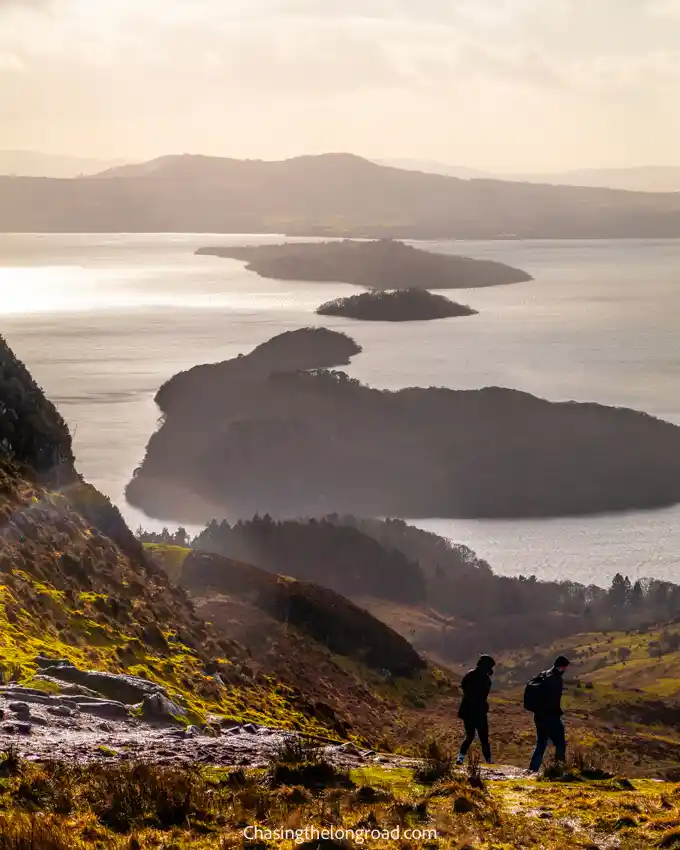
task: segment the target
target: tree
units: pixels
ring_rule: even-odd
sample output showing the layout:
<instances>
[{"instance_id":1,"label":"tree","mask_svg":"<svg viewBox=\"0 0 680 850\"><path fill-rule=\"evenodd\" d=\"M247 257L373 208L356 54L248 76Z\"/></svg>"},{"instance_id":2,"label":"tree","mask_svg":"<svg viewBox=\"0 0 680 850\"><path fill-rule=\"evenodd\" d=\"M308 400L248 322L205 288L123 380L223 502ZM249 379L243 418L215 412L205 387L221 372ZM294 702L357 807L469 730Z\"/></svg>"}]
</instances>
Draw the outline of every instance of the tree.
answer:
<instances>
[{"instance_id":1,"label":"tree","mask_svg":"<svg viewBox=\"0 0 680 850\"><path fill-rule=\"evenodd\" d=\"M619 572L614 577L609 592L609 597L612 607L619 609L624 607L627 603L631 593L631 585L630 580L626 575L625 579Z\"/></svg>"}]
</instances>

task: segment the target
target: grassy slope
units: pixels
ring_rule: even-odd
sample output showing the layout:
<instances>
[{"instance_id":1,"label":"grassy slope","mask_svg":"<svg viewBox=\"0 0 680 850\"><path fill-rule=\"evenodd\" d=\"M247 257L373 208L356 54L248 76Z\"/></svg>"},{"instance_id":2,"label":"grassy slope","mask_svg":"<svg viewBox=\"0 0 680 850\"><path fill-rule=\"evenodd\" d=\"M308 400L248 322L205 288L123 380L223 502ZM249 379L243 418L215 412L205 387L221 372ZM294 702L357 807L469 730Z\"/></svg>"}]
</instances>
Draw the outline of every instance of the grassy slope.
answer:
<instances>
[{"instance_id":1,"label":"grassy slope","mask_svg":"<svg viewBox=\"0 0 680 850\"><path fill-rule=\"evenodd\" d=\"M94 669L129 672L159 682L197 718L212 710L243 719L327 731L323 721L300 714L287 688L261 673L243 668L246 655L242 647L224 640L198 617L184 592L171 586L164 574L146 562L142 555L127 554L88 520L88 516L114 510L95 489L77 480L62 492L52 491L33 480L29 471L4 462L0 466L0 666L7 677L18 672L24 682L37 670L36 655L70 659L75 664ZM206 671L207 662L217 662L227 686L220 686Z\"/></svg>"},{"instance_id":2,"label":"grassy slope","mask_svg":"<svg viewBox=\"0 0 680 850\"><path fill-rule=\"evenodd\" d=\"M265 771L188 770L131 765L94 765L84 768L56 764L30 765L9 759L0 765L0 834L7 850L78 850L95 846L118 850L147 847L201 850L225 850L247 846L274 846L287 850L325 846L317 841L303 846L303 831L309 827L385 831L385 837L367 837L359 844L329 845L348 848L367 845L388 850L454 848L474 850L560 850L613 847L628 850L680 846L680 787L675 783L631 782L613 777L595 781L574 770L568 782L517 780L477 783L473 774L448 774L432 785L421 783L408 768L373 767L356 769L348 773L324 769L325 781L315 787L303 779L305 767L320 764L316 761L293 765L279 761ZM290 831L290 837L275 837L265 844L243 844L245 827ZM414 837L406 837L406 830L418 830Z\"/></svg>"},{"instance_id":3,"label":"grassy slope","mask_svg":"<svg viewBox=\"0 0 680 850\"><path fill-rule=\"evenodd\" d=\"M454 688L455 678L430 667L419 668L422 662L402 638L336 593L217 556L172 546L144 544L151 557L192 593L198 612L224 636L246 647L256 665L293 689L297 704L308 714L320 717L338 735L348 735L368 744L399 747L417 735L421 710ZM386 676L382 669L391 663L414 665L408 675ZM369 647L374 660L365 655Z\"/></svg>"}]
</instances>

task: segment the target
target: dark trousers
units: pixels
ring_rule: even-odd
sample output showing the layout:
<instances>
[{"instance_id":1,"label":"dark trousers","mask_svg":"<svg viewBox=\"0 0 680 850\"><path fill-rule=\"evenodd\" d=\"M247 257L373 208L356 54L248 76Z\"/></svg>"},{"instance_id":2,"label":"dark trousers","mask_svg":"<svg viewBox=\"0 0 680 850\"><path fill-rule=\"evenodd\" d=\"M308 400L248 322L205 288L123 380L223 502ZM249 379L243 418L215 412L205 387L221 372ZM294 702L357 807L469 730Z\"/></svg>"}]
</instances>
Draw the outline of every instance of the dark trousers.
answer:
<instances>
[{"instance_id":1,"label":"dark trousers","mask_svg":"<svg viewBox=\"0 0 680 850\"><path fill-rule=\"evenodd\" d=\"M466 736L462 743L460 748L459 757L464 757L467 753L474 740L476 735L478 736L483 755L486 762L491 762L491 752L489 742L489 738L488 719L485 713L466 716L462 718L464 725Z\"/></svg>"},{"instance_id":2,"label":"dark trousers","mask_svg":"<svg viewBox=\"0 0 680 850\"><path fill-rule=\"evenodd\" d=\"M556 760L564 762L566 758L566 740L563 722L560 716L541 717L535 716L536 732L536 747L532 756L529 769L535 772L540 769L547 746L550 742L554 743Z\"/></svg>"}]
</instances>

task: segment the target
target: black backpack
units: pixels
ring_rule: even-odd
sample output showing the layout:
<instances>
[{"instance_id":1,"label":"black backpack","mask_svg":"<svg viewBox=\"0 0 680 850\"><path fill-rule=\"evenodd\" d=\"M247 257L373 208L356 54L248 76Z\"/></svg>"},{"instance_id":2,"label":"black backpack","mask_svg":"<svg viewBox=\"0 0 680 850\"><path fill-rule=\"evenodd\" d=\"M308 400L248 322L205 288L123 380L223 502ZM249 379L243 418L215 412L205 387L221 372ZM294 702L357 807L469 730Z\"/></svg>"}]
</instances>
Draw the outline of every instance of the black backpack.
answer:
<instances>
[{"instance_id":1,"label":"black backpack","mask_svg":"<svg viewBox=\"0 0 680 850\"><path fill-rule=\"evenodd\" d=\"M543 672L530 680L525 687L523 704L525 710L534 713L540 712L545 705L546 701L546 692L548 684L548 672Z\"/></svg>"}]
</instances>

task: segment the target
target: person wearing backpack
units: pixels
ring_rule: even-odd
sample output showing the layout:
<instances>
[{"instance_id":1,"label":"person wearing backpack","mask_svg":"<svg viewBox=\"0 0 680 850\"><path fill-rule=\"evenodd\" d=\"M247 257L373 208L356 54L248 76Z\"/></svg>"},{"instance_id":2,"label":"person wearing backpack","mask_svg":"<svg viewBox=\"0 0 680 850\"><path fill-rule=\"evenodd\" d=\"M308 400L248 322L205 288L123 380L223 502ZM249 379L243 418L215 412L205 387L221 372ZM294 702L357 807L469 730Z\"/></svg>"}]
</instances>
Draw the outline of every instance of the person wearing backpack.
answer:
<instances>
[{"instance_id":1,"label":"person wearing backpack","mask_svg":"<svg viewBox=\"0 0 680 850\"><path fill-rule=\"evenodd\" d=\"M495 665L494 659L488 655L481 655L475 668L467 672L460 682L463 695L458 713L459 718L463 720L466 736L461 745L456 764L463 764L465 757L477 734L479 739L485 763L492 763L491 752L489 743L488 720L487 716L489 708L488 699L491 688L491 679Z\"/></svg>"},{"instance_id":2,"label":"person wearing backpack","mask_svg":"<svg viewBox=\"0 0 680 850\"><path fill-rule=\"evenodd\" d=\"M529 771L535 773L540 769L547 746L551 741L555 747L556 760L563 763L566 759L566 739L562 716L561 699L563 691L563 675L570 663L564 655L560 655L555 661L552 668L539 674L526 685L524 695L524 708L533 713L536 730L536 746L530 762Z\"/></svg>"}]
</instances>

